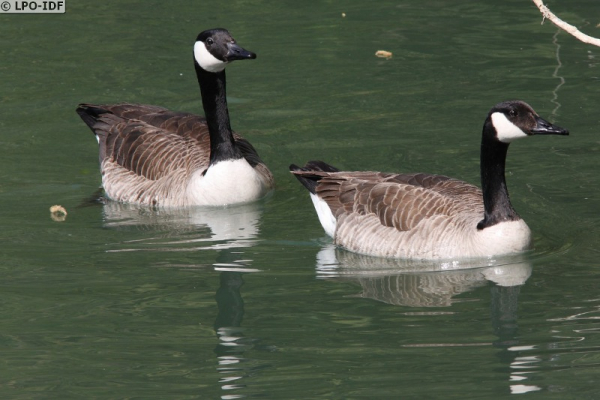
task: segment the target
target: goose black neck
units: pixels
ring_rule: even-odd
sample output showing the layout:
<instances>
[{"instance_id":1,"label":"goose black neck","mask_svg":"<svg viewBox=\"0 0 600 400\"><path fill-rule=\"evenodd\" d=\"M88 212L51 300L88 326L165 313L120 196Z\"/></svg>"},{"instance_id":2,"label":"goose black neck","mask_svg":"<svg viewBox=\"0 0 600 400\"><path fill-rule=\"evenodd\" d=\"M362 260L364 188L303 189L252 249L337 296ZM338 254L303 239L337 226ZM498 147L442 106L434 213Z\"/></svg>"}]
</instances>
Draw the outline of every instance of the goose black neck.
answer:
<instances>
[{"instance_id":1,"label":"goose black neck","mask_svg":"<svg viewBox=\"0 0 600 400\"><path fill-rule=\"evenodd\" d=\"M204 70L196 64L196 72L201 92L203 106L210 136L210 166L220 161L239 159L243 156L235 145L229 117L226 96L226 79L224 70L216 73L208 72Z\"/></svg>"},{"instance_id":2,"label":"goose black neck","mask_svg":"<svg viewBox=\"0 0 600 400\"><path fill-rule=\"evenodd\" d=\"M480 161L481 179L484 207L484 219L478 223L477 229L481 230L504 221L512 221L521 219L511 205L505 179L505 162L509 144L498 141L495 137L495 131L491 132L485 132L486 129L495 129L485 124L481 147L481 156Z\"/></svg>"}]
</instances>

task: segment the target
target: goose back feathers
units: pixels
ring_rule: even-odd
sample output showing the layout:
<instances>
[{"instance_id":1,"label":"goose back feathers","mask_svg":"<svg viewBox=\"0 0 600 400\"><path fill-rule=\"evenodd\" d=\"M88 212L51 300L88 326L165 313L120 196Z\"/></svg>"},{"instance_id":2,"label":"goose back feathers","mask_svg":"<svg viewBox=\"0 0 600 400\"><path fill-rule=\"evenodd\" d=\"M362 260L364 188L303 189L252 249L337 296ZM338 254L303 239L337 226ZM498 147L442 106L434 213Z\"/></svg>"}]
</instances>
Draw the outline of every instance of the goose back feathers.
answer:
<instances>
[{"instance_id":1,"label":"goose back feathers","mask_svg":"<svg viewBox=\"0 0 600 400\"><path fill-rule=\"evenodd\" d=\"M494 237L499 232L477 231L476 227L484 212L481 190L476 186L441 175L423 174L393 174L377 172L312 172L310 161L305 168L292 167L295 175L316 182L315 196L327 206L335 223L333 235L336 244L359 253L385 257L427 259L457 258L472 257L497 253ZM521 221L515 223L515 229L520 235L512 235L513 243L503 243L510 253L525 250L529 245L530 229Z\"/></svg>"}]
</instances>

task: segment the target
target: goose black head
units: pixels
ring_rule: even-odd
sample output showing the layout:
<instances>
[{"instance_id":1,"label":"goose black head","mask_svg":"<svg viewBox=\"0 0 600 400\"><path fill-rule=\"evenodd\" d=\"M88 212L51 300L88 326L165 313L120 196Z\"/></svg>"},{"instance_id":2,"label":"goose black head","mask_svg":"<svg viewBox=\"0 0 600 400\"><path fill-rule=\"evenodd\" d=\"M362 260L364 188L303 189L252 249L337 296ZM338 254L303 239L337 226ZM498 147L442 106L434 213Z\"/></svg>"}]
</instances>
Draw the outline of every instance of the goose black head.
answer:
<instances>
[{"instance_id":1,"label":"goose black head","mask_svg":"<svg viewBox=\"0 0 600 400\"><path fill-rule=\"evenodd\" d=\"M527 103L520 101L506 101L495 105L487 116L485 129L490 124L489 128L493 128L496 140L507 144L517 139L535 135L545 134L566 135L570 134L568 130L552 124L540 117Z\"/></svg>"},{"instance_id":2,"label":"goose black head","mask_svg":"<svg viewBox=\"0 0 600 400\"><path fill-rule=\"evenodd\" d=\"M223 70L228 63L235 60L255 59L257 54L244 49L238 45L227 30L218 28L204 31L199 34L194 45L194 58L199 67L208 72L219 72Z\"/></svg>"}]
</instances>

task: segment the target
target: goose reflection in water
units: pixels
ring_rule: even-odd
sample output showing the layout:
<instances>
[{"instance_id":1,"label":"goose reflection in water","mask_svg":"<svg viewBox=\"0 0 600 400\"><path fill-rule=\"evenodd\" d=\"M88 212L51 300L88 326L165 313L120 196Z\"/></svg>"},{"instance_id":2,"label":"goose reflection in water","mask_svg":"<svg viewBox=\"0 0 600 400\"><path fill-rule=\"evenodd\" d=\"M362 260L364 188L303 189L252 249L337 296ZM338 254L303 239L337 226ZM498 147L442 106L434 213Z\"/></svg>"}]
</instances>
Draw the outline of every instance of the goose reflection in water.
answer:
<instances>
[{"instance_id":1,"label":"goose reflection in water","mask_svg":"<svg viewBox=\"0 0 600 400\"><path fill-rule=\"evenodd\" d=\"M226 207L154 208L120 203L108 200L103 207L105 221L103 226L123 230L149 231L157 234L153 236L124 242L130 246L135 246L110 251L137 251L141 250L160 251L181 251L214 250L252 247L257 243L260 223L264 207L262 203L253 203Z\"/></svg>"},{"instance_id":2,"label":"goose reflection in water","mask_svg":"<svg viewBox=\"0 0 600 400\"><path fill-rule=\"evenodd\" d=\"M258 339L245 336L242 322L245 310L241 290L244 274L261 271L252 267L252 261L245 252L257 243L263 209L262 203L254 203L221 208L213 208L157 209L108 201L104 205L105 226L113 229L144 231L152 232L152 237L125 242L125 247L110 251L186 251L215 250L217 255L211 262L212 269L219 272L219 286L216 290L215 297L218 312L213 326L218 340L214 350L217 364L216 368L220 376L218 383L225 394L222 398L237 398L246 397L238 391L246 387L242 379L265 367L244 355L258 344ZM160 265L175 268L205 268L206 264L179 265ZM272 349L263 346L268 352Z\"/></svg>"},{"instance_id":3,"label":"goose reflection in water","mask_svg":"<svg viewBox=\"0 0 600 400\"><path fill-rule=\"evenodd\" d=\"M327 245L317 254L317 277L329 279L349 279L359 283L364 291L358 297L369 298L393 305L416 307L446 307L452 304L454 296L484 285L490 281L501 287L518 287L524 284L531 274L531 265L520 256L514 256L496 261L492 260L482 265L482 260L468 260L457 262L440 262L382 258L362 255L339 249L332 245Z\"/></svg>"},{"instance_id":4,"label":"goose reflection in water","mask_svg":"<svg viewBox=\"0 0 600 400\"><path fill-rule=\"evenodd\" d=\"M491 290L491 322L494 334L498 339L492 344L500 350L497 356L510 366L509 386L512 394L541 390L538 386L522 383L533 370L536 361L520 357L519 352L517 313L520 289L531 275L532 270L531 265L524 255L520 255L486 260L468 260L453 262L437 262L382 258L361 255L340 249L333 245L325 245L317 255L316 270L318 278L331 280L352 281L359 283L363 291L356 297L367 298L395 306L416 307L449 307L458 300L453 298L458 295L490 284Z\"/></svg>"},{"instance_id":5,"label":"goose reflection in water","mask_svg":"<svg viewBox=\"0 0 600 400\"><path fill-rule=\"evenodd\" d=\"M214 350L218 363L217 370L222 376L219 380L222 389L228 393L229 398L244 397L233 395L231 391L242 389L246 387L242 379L252 374L256 369L260 368L244 355L246 351L252 349L256 340L244 335L242 324L244 313L244 302L240 290L243 284L243 273L235 271L226 271L220 272L220 285L215 296L218 309L218 313L214 323L214 329L219 340ZM219 260L221 264L232 264L231 260ZM227 251L223 256L227 256Z\"/></svg>"}]
</instances>

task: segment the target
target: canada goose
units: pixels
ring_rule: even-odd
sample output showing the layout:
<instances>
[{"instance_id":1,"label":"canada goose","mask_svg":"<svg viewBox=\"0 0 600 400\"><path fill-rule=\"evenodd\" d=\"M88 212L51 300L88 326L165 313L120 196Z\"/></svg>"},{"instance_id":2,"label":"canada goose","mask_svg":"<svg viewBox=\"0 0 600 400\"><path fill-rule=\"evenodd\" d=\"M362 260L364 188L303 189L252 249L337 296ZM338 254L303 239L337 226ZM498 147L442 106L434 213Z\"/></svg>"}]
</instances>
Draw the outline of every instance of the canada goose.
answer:
<instances>
[{"instance_id":1,"label":"canada goose","mask_svg":"<svg viewBox=\"0 0 600 400\"><path fill-rule=\"evenodd\" d=\"M310 161L302 168L292 164L289 169L310 192L320 221L327 234L333 237L336 244L358 253L387 257L422 259L447 259L481 257L522 252L530 247L532 232L511 206L505 180L505 161L509 143L516 139L538 134L568 135L568 130L553 125L538 116L529 105L521 101L508 101L497 104L490 110L483 127L480 162L482 189L462 181L444 176L423 173L401 174L374 172L342 172L321 161Z\"/></svg>"},{"instance_id":2,"label":"canada goose","mask_svg":"<svg viewBox=\"0 0 600 400\"><path fill-rule=\"evenodd\" d=\"M171 111L157 106L124 103L112 105L80 104L76 111L95 134L99 143L99 158L102 176L102 183L107 196L114 200L130 203L163 206L210 206L249 202L262 197L273 187L273 176L250 143L232 131L227 107L225 67L231 61L257 58L255 54L240 47L226 29L212 29L200 32L194 45L194 62L206 118L188 113Z\"/></svg>"}]
</instances>

